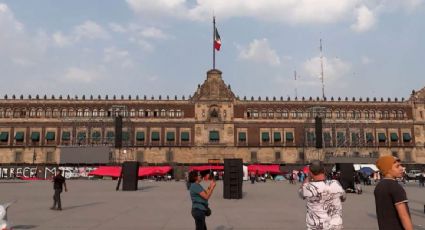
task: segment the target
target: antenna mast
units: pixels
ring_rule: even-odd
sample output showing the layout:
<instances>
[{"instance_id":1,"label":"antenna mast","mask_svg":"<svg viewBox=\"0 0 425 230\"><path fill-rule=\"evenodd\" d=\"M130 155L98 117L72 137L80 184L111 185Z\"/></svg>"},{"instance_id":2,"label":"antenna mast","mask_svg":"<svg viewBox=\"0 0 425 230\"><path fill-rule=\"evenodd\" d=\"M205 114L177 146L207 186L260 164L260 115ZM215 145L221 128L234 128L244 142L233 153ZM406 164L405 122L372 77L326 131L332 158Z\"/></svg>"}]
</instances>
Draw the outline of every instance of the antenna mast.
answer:
<instances>
[{"instance_id":1,"label":"antenna mast","mask_svg":"<svg viewBox=\"0 0 425 230\"><path fill-rule=\"evenodd\" d=\"M322 39L320 39L320 54L321 70L321 75L322 91L322 96L324 100L325 97L325 92L324 77L324 73L323 60L322 43Z\"/></svg>"},{"instance_id":2,"label":"antenna mast","mask_svg":"<svg viewBox=\"0 0 425 230\"><path fill-rule=\"evenodd\" d=\"M298 72L294 71L294 75L295 85L295 98L297 98L297 81L296 83L297 79L297 73Z\"/></svg>"}]
</instances>

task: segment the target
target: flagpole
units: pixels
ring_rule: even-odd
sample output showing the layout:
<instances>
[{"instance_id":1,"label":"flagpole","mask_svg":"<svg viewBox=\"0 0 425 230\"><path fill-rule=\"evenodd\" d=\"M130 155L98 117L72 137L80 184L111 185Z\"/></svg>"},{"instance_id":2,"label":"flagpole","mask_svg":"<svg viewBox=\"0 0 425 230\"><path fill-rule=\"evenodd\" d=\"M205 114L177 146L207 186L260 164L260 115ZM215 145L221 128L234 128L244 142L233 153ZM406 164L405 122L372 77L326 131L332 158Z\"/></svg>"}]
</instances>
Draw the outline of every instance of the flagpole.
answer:
<instances>
[{"instance_id":1,"label":"flagpole","mask_svg":"<svg viewBox=\"0 0 425 230\"><path fill-rule=\"evenodd\" d=\"M214 45L215 39L215 27L216 29L215 24L215 16L213 16L213 40L212 44L213 54L213 69L215 69L215 49Z\"/></svg>"}]
</instances>

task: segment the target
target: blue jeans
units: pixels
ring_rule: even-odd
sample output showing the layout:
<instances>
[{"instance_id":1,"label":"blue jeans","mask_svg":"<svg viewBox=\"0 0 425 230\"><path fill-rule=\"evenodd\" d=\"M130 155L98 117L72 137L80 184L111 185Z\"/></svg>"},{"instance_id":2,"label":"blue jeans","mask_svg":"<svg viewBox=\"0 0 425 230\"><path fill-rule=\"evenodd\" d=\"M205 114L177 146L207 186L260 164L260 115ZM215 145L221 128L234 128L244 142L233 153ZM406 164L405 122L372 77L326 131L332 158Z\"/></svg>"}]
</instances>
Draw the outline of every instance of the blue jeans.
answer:
<instances>
[{"instance_id":1,"label":"blue jeans","mask_svg":"<svg viewBox=\"0 0 425 230\"><path fill-rule=\"evenodd\" d=\"M191 213L194 219L195 219L196 229L197 230L207 230L205 218L205 211L198 209L194 208Z\"/></svg>"}]
</instances>

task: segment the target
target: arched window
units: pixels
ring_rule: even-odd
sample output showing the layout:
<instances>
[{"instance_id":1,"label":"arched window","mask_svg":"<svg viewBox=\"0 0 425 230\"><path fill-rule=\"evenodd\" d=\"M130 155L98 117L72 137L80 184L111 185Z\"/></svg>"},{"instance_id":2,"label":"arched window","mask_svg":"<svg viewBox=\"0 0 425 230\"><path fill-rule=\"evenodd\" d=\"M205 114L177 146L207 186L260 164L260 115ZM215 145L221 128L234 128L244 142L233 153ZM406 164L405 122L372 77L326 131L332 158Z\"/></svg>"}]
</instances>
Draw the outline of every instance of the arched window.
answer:
<instances>
[{"instance_id":1,"label":"arched window","mask_svg":"<svg viewBox=\"0 0 425 230\"><path fill-rule=\"evenodd\" d=\"M249 118L253 117L252 116L252 113L250 109L248 109L246 113L246 117Z\"/></svg>"},{"instance_id":2,"label":"arched window","mask_svg":"<svg viewBox=\"0 0 425 230\"><path fill-rule=\"evenodd\" d=\"M77 117L82 117L83 115L83 110L82 109L78 109L77 112Z\"/></svg>"},{"instance_id":3,"label":"arched window","mask_svg":"<svg viewBox=\"0 0 425 230\"><path fill-rule=\"evenodd\" d=\"M144 117L145 113L144 115L144 110L143 109L139 109L138 114L139 117Z\"/></svg>"},{"instance_id":4,"label":"arched window","mask_svg":"<svg viewBox=\"0 0 425 230\"><path fill-rule=\"evenodd\" d=\"M285 120L286 119L289 117L289 112L286 110L282 112L282 116Z\"/></svg>"},{"instance_id":5,"label":"arched window","mask_svg":"<svg viewBox=\"0 0 425 230\"><path fill-rule=\"evenodd\" d=\"M136 112L135 109L131 109L130 112L130 117L135 117L136 116Z\"/></svg>"},{"instance_id":6,"label":"arched window","mask_svg":"<svg viewBox=\"0 0 425 230\"><path fill-rule=\"evenodd\" d=\"M404 115L403 111L397 111L397 118L400 119L404 119Z\"/></svg>"},{"instance_id":7,"label":"arched window","mask_svg":"<svg viewBox=\"0 0 425 230\"><path fill-rule=\"evenodd\" d=\"M61 113L61 117L67 117L68 116L67 109L62 109Z\"/></svg>"},{"instance_id":8,"label":"arched window","mask_svg":"<svg viewBox=\"0 0 425 230\"><path fill-rule=\"evenodd\" d=\"M166 110L164 109L162 109L160 113L161 118L162 117L166 117Z\"/></svg>"},{"instance_id":9,"label":"arched window","mask_svg":"<svg viewBox=\"0 0 425 230\"><path fill-rule=\"evenodd\" d=\"M176 117L182 117L182 111L180 110L176 110Z\"/></svg>"},{"instance_id":10,"label":"arched window","mask_svg":"<svg viewBox=\"0 0 425 230\"><path fill-rule=\"evenodd\" d=\"M53 117L58 118L56 117L60 117L60 114L59 109L54 109L53 112Z\"/></svg>"},{"instance_id":11,"label":"arched window","mask_svg":"<svg viewBox=\"0 0 425 230\"><path fill-rule=\"evenodd\" d=\"M253 110L252 115L253 118L258 118L259 116L259 114L257 110Z\"/></svg>"},{"instance_id":12,"label":"arched window","mask_svg":"<svg viewBox=\"0 0 425 230\"><path fill-rule=\"evenodd\" d=\"M4 110L2 109L0 109L0 118L4 117Z\"/></svg>"},{"instance_id":13,"label":"arched window","mask_svg":"<svg viewBox=\"0 0 425 230\"><path fill-rule=\"evenodd\" d=\"M281 118L282 117L282 113L280 109L278 109L277 111L276 109L275 117L277 118Z\"/></svg>"},{"instance_id":14,"label":"arched window","mask_svg":"<svg viewBox=\"0 0 425 230\"><path fill-rule=\"evenodd\" d=\"M264 119L267 118L267 111L265 110L264 109L261 113L261 117Z\"/></svg>"},{"instance_id":15,"label":"arched window","mask_svg":"<svg viewBox=\"0 0 425 230\"><path fill-rule=\"evenodd\" d=\"M76 116L75 111L75 110L71 108L70 110L69 108L68 115L70 117L75 117Z\"/></svg>"},{"instance_id":16,"label":"arched window","mask_svg":"<svg viewBox=\"0 0 425 230\"><path fill-rule=\"evenodd\" d=\"M40 118L41 117L42 117L43 110L40 108L37 110L36 117Z\"/></svg>"},{"instance_id":17,"label":"arched window","mask_svg":"<svg viewBox=\"0 0 425 230\"><path fill-rule=\"evenodd\" d=\"M52 110L49 108L46 109L45 117L49 118L52 117Z\"/></svg>"},{"instance_id":18,"label":"arched window","mask_svg":"<svg viewBox=\"0 0 425 230\"><path fill-rule=\"evenodd\" d=\"M389 119L389 112L388 111L384 111L384 119Z\"/></svg>"},{"instance_id":19,"label":"arched window","mask_svg":"<svg viewBox=\"0 0 425 230\"><path fill-rule=\"evenodd\" d=\"M100 109L99 114L100 117L104 117L105 115L105 110L104 109Z\"/></svg>"},{"instance_id":20,"label":"arched window","mask_svg":"<svg viewBox=\"0 0 425 230\"><path fill-rule=\"evenodd\" d=\"M5 117L12 117L13 115L13 114L12 110L8 108L6 111Z\"/></svg>"},{"instance_id":21,"label":"arched window","mask_svg":"<svg viewBox=\"0 0 425 230\"><path fill-rule=\"evenodd\" d=\"M371 119L375 119L376 117L376 115L375 111L369 111L370 117Z\"/></svg>"},{"instance_id":22,"label":"arched window","mask_svg":"<svg viewBox=\"0 0 425 230\"><path fill-rule=\"evenodd\" d=\"M91 116L90 111L89 109L85 109L84 112L84 117L90 117Z\"/></svg>"},{"instance_id":23,"label":"arched window","mask_svg":"<svg viewBox=\"0 0 425 230\"><path fill-rule=\"evenodd\" d=\"M367 111L364 111L364 115L365 119L369 119L370 117L369 111L365 110Z\"/></svg>"},{"instance_id":24,"label":"arched window","mask_svg":"<svg viewBox=\"0 0 425 230\"><path fill-rule=\"evenodd\" d=\"M98 117L99 116L98 111L97 109L93 109L92 114L93 117Z\"/></svg>"},{"instance_id":25,"label":"arched window","mask_svg":"<svg viewBox=\"0 0 425 230\"><path fill-rule=\"evenodd\" d=\"M169 117L175 117L175 111L174 110L170 110L169 113Z\"/></svg>"},{"instance_id":26,"label":"arched window","mask_svg":"<svg viewBox=\"0 0 425 230\"><path fill-rule=\"evenodd\" d=\"M268 113L268 118L274 118L274 114L273 110L269 110Z\"/></svg>"}]
</instances>

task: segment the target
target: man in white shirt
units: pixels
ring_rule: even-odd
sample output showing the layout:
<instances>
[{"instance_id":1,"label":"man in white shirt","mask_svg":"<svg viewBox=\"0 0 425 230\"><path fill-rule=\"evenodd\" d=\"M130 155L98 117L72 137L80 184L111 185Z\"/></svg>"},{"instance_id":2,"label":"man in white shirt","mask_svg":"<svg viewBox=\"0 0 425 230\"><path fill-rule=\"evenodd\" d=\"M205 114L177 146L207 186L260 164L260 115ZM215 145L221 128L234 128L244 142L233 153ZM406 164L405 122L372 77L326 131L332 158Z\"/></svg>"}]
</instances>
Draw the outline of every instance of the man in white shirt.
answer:
<instances>
[{"instance_id":1,"label":"man in white shirt","mask_svg":"<svg viewBox=\"0 0 425 230\"><path fill-rule=\"evenodd\" d=\"M307 201L307 208L306 221L307 229L316 230L326 229L327 230L338 230L343 228L342 213L342 203L346 198L344 190L338 181L334 180L326 180L324 164L320 161L316 160L311 163L309 175L304 181L299 190L299 196Z\"/></svg>"}]
</instances>

